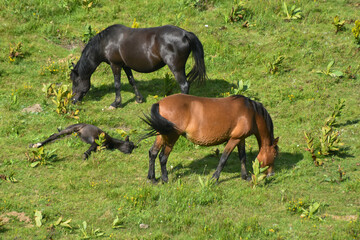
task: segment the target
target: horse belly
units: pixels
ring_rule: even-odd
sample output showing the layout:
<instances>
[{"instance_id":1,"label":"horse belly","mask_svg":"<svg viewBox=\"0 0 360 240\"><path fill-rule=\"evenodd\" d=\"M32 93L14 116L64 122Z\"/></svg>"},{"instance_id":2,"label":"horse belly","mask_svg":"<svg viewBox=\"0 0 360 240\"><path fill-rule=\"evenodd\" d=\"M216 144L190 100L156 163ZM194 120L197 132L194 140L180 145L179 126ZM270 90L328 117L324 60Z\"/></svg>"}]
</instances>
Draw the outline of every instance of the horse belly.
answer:
<instances>
[{"instance_id":1,"label":"horse belly","mask_svg":"<svg viewBox=\"0 0 360 240\"><path fill-rule=\"evenodd\" d=\"M191 129L187 130L185 135L187 139L194 143L198 145L205 146L211 146L218 145L225 142L230 138L228 133L226 132L218 134L220 133L218 132L214 132L214 134L208 132L210 131L206 130L206 132L203 132L202 129L198 129L194 131L191 131Z\"/></svg>"},{"instance_id":2,"label":"horse belly","mask_svg":"<svg viewBox=\"0 0 360 240\"><path fill-rule=\"evenodd\" d=\"M229 139L227 139L211 138L213 139L205 138L193 138L190 136L186 135L187 139L194 143L195 144L202 146L213 146L218 145L225 142L225 141Z\"/></svg>"},{"instance_id":3,"label":"horse belly","mask_svg":"<svg viewBox=\"0 0 360 240\"><path fill-rule=\"evenodd\" d=\"M165 66L165 63L163 62L148 62L148 64L140 65L142 66L137 65L133 64L135 65L128 64L130 65L127 64L127 66L137 72L144 73L150 73L156 71Z\"/></svg>"},{"instance_id":4,"label":"horse belly","mask_svg":"<svg viewBox=\"0 0 360 240\"><path fill-rule=\"evenodd\" d=\"M120 53L122 60L126 66L138 72L145 73L149 73L157 70L165 66L165 64L160 55L158 47L155 38L156 36L152 34L152 35L144 37L149 41L142 41L145 39L137 39L131 37L122 43L120 47Z\"/></svg>"}]
</instances>

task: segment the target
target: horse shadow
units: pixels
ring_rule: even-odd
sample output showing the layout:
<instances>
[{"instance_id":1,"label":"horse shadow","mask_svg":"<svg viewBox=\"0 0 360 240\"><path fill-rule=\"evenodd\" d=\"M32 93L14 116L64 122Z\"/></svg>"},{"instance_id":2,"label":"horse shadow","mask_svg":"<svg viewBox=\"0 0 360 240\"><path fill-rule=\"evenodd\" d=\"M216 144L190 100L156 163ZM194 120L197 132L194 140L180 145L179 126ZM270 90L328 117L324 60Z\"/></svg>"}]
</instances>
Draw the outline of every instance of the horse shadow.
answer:
<instances>
[{"instance_id":1,"label":"horse shadow","mask_svg":"<svg viewBox=\"0 0 360 240\"><path fill-rule=\"evenodd\" d=\"M173 173L176 177L181 176L187 176L193 174L204 175L208 175L213 173L216 169L220 159L221 154L210 154L202 158L195 160L185 165L183 163L179 163L168 172ZM283 171L281 170L291 169L300 161L304 158L304 155L300 153L281 152L275 161L275 173ZM219 182L224 182L236 178L241 178L240 171L241 173L241 164L236 151L234 151L229 157L225 166L222 171L228 173L238 173L238 175L228 178L220 178ZM251 153L247 153L246 169L249 174L250 170L252 173L252 161L257 157L257 153L253 152Z\"/></svg>"},{"instance_id":2,"label":"horse shadow","mask_svg":"<svg viewBox=\"0 0 360 240\"><path fill-rule=\"evenodd\" d=\"M180 88L176 81L172 79L170 82L166 83L164 78L155 78L147 81L136 80L137 86L140 92L146 101L150 96L156 95L160 97L164 97L172 94L181 93ZM190 89L190 94L193 95L205 97L217 97L222 96L222 94L230 91L231 87L235 87L235 85L228 82L222 79L208 79L205 83L201 84L196 82L192 83ZM108 94L113 94L115 98L115 89L113 83L109 82L108 84L104 84L97 86L92 85L90 91L86 95L84 99L87 99L93 101L100 101ZM135 101L135 97L134 90L127 80L123 80L121 92L129 92L134 94L133 98L128 99L122 103L123 107L130 103Z\"/></svg>"}]
</instances>

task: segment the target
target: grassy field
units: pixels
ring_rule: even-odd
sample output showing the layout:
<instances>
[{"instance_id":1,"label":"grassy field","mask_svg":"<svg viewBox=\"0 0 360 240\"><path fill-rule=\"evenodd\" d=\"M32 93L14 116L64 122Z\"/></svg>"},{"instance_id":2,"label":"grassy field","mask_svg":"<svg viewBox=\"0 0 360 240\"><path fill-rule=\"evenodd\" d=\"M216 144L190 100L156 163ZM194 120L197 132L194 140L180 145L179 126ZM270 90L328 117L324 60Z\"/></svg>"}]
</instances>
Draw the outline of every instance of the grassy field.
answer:
<instances>
[{"instance_id":1,"label":"grassy field","mask_svg":"<svg viewBox=\"0 0 360 240\"><path fill-rule=\"evenodd\" d=\"M0 143L0 239L74 239L89 238L122 239L360 239L360 139L359 135L360 107L360 42L356 43L352 30L356 20L360 20L360 5L357 0L319 0L285 1L289 13L294 5L301 10L301 18L296 20L296 13L286 15L283 1L271 0L244 0L237 13L228 18L232 8L237 5L232 1L218 0L199 1L191 0L114 1L110 0L0 0ZM122 90L123 108L114 110L107 109L115 98L111 68L103 63L91 78L91 89L80 104L71 107L73 111L78 110L77 119L69 114L58 114L54 102L42 90L44 84L71 85L68 64L78 59L87 40L95 33L117 22L131 27L135 18L140 27L149 27L171 24L195 33L203 44L208 78L205 86L191 86L190 95L221 97L237 92L263 103L273 119L275 137L280 136L280 153L275 163L276 175L255 187L240 178L240 163L235 150L231 155L216 186L208 182L218 163L217 148L221 152L225 146L205 147L196 146L182 137L177 143L168 161L169 183L154 185L147 182L148 152L154 139L146 139L130 156L117 151L102 151L94 154L86 161L82 161L82 154L89 146L73 136L49 144L43 150L50 155L57 154L43 164L32 168L29 159L34 155L28 145L43 140L61 128L79 122L93 124L122 140L127 133L132 141L137 141L146 127L139 117L149 112L151 105L164 97L169 88L174 94L180 91L177 84L172 90L165 79L175 82L168 67L149 74L134 73L140 91L147 101L136 105L134 93L123 72ZM321 156L320 143L321 129L340 99L345 100L345 105L332 128L339 133L342 146L328 155ZM247 138L247 171L252 172L252 163L258 152L256 138ZM304 137L304 131L312 133L319 165L315 166ZM39 103L43 111L35 113L24 112L23 109ZM342 29L335 34L334 16L345 21ZM160 166L156 161L156 176L160 177ZM186 68L191 69L193 61L190 57ZM248 87L237 87L239 79ZM16 183L11 182L11 176L17 179ZM35 217L40 211L42 217Z\"/></svg>"}]
</instances>

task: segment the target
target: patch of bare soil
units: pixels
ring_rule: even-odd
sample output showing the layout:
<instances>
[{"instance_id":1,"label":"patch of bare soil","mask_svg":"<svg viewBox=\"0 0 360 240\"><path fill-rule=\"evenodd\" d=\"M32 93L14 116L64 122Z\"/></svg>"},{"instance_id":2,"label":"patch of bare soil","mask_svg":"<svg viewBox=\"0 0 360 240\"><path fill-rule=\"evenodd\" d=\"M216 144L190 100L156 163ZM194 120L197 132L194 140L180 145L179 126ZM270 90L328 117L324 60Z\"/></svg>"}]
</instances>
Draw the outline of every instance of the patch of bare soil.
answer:
<instances>
[{"instance_id":1,"label":"patch of bare soil","mask_svg":"<svg viewBox=\"0 0 360 240\"><path fill-rule=\"evenodd\" d=\"M348 215L342 216L327 214L326 217L330 217L335 220L348 221L354 221L358 219L358 216L356 215Z\"/></svg>"},{"instance_id":2,"label":"patch of bare soil","mask_svg":"<svg viewBox=\"0 0 360 240\"><path fill-rule=\"evenodd\" d=\"M11 219L11 217L15 217L18 221L23 222L27 224L26 227L33 227L32 223L31 225L31 221L30 217L26 216L27 215L23 212L19 212L14 211L6 213L0 215L0 220L2 224L4 224L8 223Z\"/></svg>"},{"instance_id":3,"label":"patch of bare soil","mask_svg":"<svg viewBox=\"0 0 360 240\"><path fill-rule=\"evenodd\" d=\"M34 113L38 112L42 112L43 110L40 104L36 104L34 105L23 109L22 112Z\"/></svg>"}]
</instances>

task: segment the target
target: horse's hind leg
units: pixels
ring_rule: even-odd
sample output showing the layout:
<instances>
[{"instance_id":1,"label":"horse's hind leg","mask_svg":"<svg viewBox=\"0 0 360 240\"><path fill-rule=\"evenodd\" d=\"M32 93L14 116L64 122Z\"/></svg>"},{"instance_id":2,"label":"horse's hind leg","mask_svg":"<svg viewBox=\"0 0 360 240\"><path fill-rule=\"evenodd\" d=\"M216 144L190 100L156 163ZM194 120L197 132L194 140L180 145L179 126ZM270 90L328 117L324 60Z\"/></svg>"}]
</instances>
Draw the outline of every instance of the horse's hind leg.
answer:
<instances>
[{"instance_id":1,"label":"horse's hind leg","mask_svg":"<svg viewBox=\"0 0 360 240\"><path fill-rule=\"evenodd\" d=\"M28 147L37 148L38 148L44 145L61 137L64 135L68 135L76 131L76 126L71 126L73 127L69 127L57 133L52 134L49 138L42 142L36 143L37 144L32 144Z\"/></svg>"},{"instance_id":2,"label":"horse's hind leg","mask_svg":"<svg viewBox=\"0 0 360 240\"><path fill-rule=\"evenodd\" d=\"M161 175L163 182L168 182L168 173L166 167L168 157L172 150L175 143L179 137L179 135L175 134L171 134L173 135L167 136L165 138L165 145L160 153L159 157L161 168L162 177Z\"/></svg>"},{"instance_id":3,"label":"horse's hind leg","mask_svg":"<svg viewBox=\"0 0 360 240\"><path fill-rule=\"evenodd\" d=\"M111 64L111 68L114 76L114 78L115 96L115 101L110 105L115 108L120 107L121 107L121 101L122 103L121 94L121 67L120 67L117 65Z\"/></svg>"},{"instance_id":4,"label":"horse's hind leg","mask_svg":"<svg viewBox=\"0 0 360 240\"><path fill-rule=\"evenodd\" d=\"M247 179L246 163L246 159L245 144L245 139L244 139L240 141L240 142L237 146L238 148L238 152L239 158L241 162L241 178L245 180Z\"/></svg>"},{"instance_id":5,"label":"horse's hind leg","mask_svg":"<svg viewBox=\"0 0 360 240\"><path fill-rule=\"evenodd\" d=\"M215 178L217 182L218 181L220 174L222 170L225 165L228 158L230 154L237 145L239 144L240 140L238 139L230 139L226 145L223 153L221 157L218 165L217 168L212 177L214 180Z\"/></svg>"},{"instance_id":6,"label":"horse's hind leg","mask_svg":"<svg viewBox=\"0 0 360 240\"><path fill-rule=\"evenodd\" d=\"M148 179L154 181L152 182L156 182L155 177L155 160L163 144L163 140L161 136L162 135L158 135L152 147L150 148L149 153L149 162Z\"/></svg>"},{"instance_id":7,"label":"horse's hind leg","mask_svg":"<svg viewBox=\"0 0 360 240\"><path fill-rule=\"evenodd\" d=\"M140 92L139 92L134 78L132 72L130 68L124 67L124 70L128 78L129 82L133 88L136 96L136 102L140 103L144 102L144 99Z\"/></svg>"},{"instance_id":8,"label":"horse's hind leg","mask_svg":"<svg viewBox=\"0 0 360 240\"><path fill-rule=\"evenodd\" d=\"M181 90L181 93L188 94L189 94L190 85L188 81L187 83L187 80L185 72L185 68L181 70L177 71L171 69L171 66L170 69L173 73L175 78L179 85Z\"/></svg>"}]
</instances>

